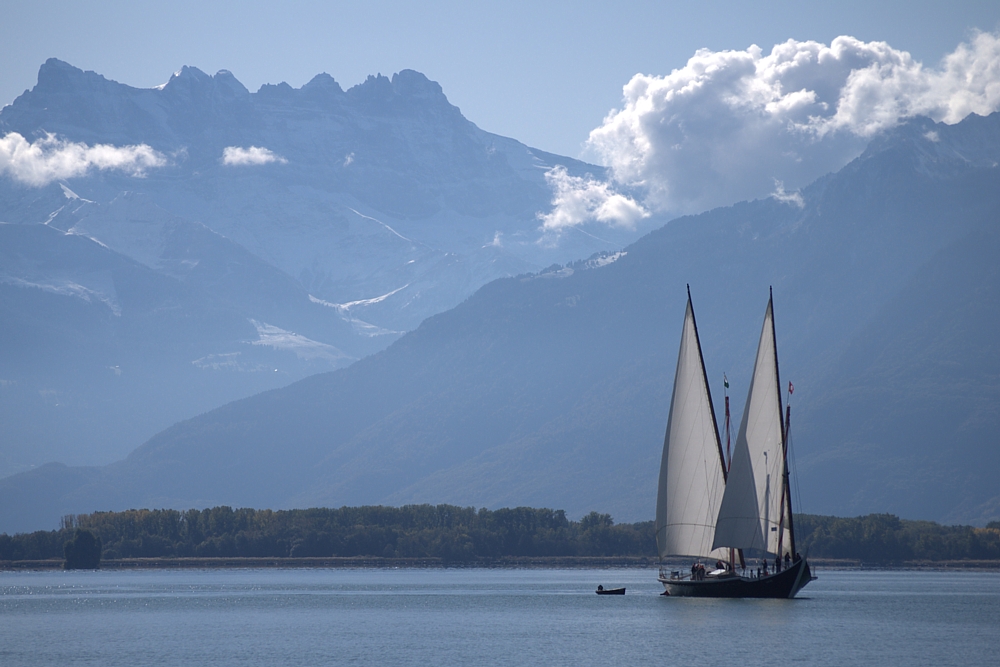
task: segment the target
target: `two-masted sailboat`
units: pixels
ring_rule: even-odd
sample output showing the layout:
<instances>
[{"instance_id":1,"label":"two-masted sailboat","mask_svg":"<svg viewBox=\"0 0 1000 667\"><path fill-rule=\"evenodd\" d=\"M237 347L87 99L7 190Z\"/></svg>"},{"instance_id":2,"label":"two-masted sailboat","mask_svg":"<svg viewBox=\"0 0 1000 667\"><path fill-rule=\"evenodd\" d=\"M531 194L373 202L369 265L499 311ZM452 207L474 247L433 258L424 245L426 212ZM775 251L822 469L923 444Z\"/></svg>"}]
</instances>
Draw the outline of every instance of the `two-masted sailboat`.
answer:
<instances>
[{"instance_id":1,"label":"two-masted sailboat","mask_svg":"<svg viewBox=\"0 0 1000 667\"><path fill-rule=\"evenodd\" d=\"M795 550L787 459L787 431L790 409L782 421L782 405L775 338L772 298L768 301L750 388L734 448L728 462L723 452L689 290L660 470L656 515L656 536L661 565L659 579L671 596L791 598L813 578L807 563ZM664 569L663 562L666 557L684 557L694 560L690 572Z\"/></svg>"}]
</instances>

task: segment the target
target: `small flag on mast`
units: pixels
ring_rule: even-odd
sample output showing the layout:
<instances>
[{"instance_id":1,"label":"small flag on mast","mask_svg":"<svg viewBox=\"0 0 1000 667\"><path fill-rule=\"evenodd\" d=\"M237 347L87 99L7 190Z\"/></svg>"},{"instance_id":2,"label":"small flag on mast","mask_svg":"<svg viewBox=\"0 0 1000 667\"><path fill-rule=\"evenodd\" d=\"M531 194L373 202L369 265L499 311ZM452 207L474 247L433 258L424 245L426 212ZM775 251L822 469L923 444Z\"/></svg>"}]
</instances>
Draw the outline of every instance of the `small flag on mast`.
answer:
<instances>
[{"instance_id":1,"label":"small flag on mast","mask_svg":"<svg viewBox=\"0 0 1000 667\"><path fill-rule=\"evenodd\" d=\"M789 394L793 394L794 392L794 387L792 383L792 382L789 381L788 388L788 392Z\"/></svg>"},{"instance_id":2,"label":"small flag on mast","mask_svg":"<svg viewBox=\"0 0 1000 667\"><path fill-rule=\"evenodd\" d=\"M727 390L729 387L729 385L728 380L726 376L726 374L724 374L724 386Z\"/></svg>"}]
</instances>

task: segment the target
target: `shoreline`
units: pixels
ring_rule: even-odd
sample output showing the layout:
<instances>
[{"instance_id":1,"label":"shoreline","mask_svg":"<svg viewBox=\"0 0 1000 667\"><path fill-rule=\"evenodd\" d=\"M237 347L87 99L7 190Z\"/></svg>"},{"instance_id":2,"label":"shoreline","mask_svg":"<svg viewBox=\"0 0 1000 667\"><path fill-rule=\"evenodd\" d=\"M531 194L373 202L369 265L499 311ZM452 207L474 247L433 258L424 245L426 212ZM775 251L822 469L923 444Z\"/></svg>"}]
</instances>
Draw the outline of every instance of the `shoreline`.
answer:
<instances>
[{"instance_id":1,"label":"shoreline","mask_svg":"<svg viewBox=\"0 0 1000 667\"><path fill-rule=\"evenodd\" d=\"M181 569L351 569L362 568L385 569L542 569L550 568L571 569L658 569L658 560L653 557L515 557L469 561L445 561L439 558L325 557L295 558L291 557L273 558L247 557L181 558L146 558L111 559L102 561L100 569L108 570ZM1000 560L914 561L905 561L900 564L868 564L853 559L810 559L810 565L815 568L844 570L949 571L1000 571ZM60 559L42 560L0 561L0 571L25 571L62 570L64 561ZM665 568L684 568L680 560L666 563Z\"/></svg>"}]
</instances>

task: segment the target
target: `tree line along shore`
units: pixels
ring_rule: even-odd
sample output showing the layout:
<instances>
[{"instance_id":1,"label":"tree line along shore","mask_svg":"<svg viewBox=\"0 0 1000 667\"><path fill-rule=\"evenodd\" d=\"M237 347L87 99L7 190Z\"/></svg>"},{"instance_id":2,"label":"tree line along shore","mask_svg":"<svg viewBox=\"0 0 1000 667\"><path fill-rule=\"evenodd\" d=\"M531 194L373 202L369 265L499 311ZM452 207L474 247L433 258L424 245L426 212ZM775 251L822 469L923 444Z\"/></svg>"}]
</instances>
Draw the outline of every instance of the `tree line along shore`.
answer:
<instances>
[{"instance_id":1,"label":"tree line along shore","mask_svg":"<svg viewBox=\"0 0 1000 667\"><path fill-rule=\"evenodd\" d=\"M274 559L328 559L391 559L398 562L461 564L512 559L513 563L541 559L584 563L616 558L656 560L654 522L615 523L610 515L593 512L577 521L569 520L564 511L523 507L492 510L442 505L412 505L400 507L373 506L274 511L220 507L201 510L134 510L65 516L59 530L0 535L0 562L65 559L67 567L94 567L99 560L150 559ZM890 565L908 562L1000 561L1000 520L981 528L905 520L886 513L848 518L802 514L794 516L798 551L814 559L836 559L874 565Z\"/></svg>"}]
</instances>

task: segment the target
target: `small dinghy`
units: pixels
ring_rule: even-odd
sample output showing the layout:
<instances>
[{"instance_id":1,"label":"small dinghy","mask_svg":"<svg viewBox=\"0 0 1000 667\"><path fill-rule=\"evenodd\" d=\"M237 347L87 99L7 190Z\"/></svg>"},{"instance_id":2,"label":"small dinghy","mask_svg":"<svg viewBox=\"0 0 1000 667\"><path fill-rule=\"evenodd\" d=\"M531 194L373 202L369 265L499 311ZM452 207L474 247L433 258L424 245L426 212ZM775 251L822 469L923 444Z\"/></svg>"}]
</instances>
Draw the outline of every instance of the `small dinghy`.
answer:
<instances>
[{"instance_id":1,"label":"small dinghy","mask_svg":"<svg viewBox=\"0 0 1000 667\"><path fill-rule=\"evenodd\" d=\"M597 595L625 595L625 587L610 589L605 589L603 585L599 585L596 591Z\"/></svg>"}]
</instances>

